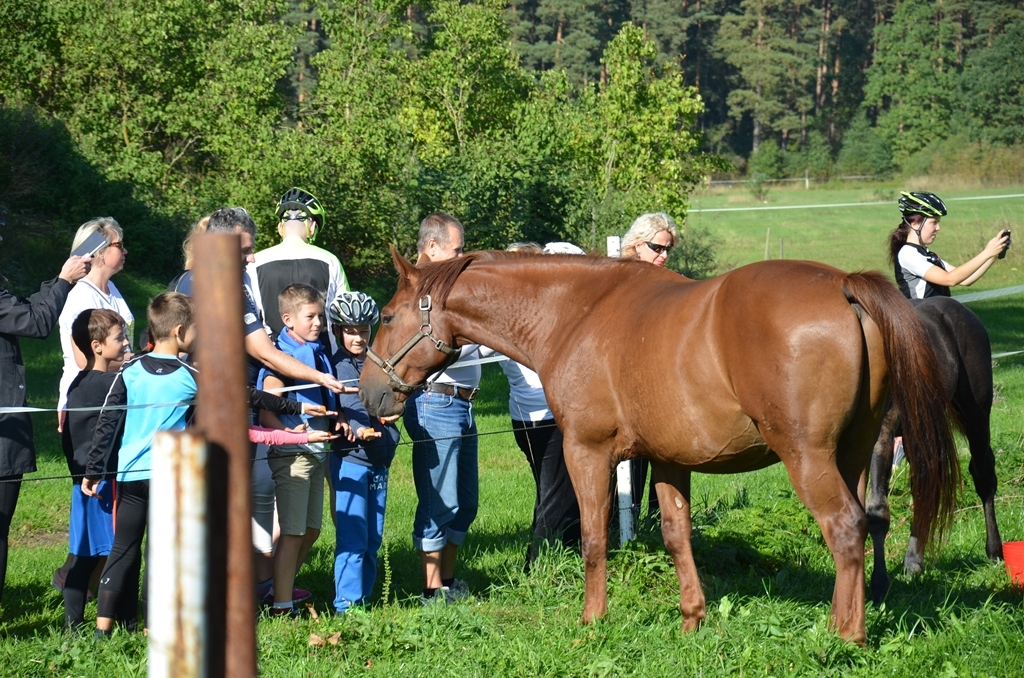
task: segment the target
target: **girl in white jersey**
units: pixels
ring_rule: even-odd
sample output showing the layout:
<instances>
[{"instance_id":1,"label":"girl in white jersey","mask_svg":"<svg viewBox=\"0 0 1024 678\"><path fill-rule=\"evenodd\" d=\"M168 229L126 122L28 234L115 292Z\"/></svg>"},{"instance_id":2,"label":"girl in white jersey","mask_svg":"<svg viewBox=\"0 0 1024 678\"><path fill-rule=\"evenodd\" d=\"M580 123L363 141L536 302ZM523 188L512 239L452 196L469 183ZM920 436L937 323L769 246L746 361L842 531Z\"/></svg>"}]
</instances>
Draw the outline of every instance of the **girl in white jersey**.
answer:
<instances>
[{"instance_id":1,"label":"girl in white jersey","mask_svg":"<svg viewBox=\"0 0 1024 678\"><path fill-rule=\"evenodd\" d=\"M992 264L1010 245L1010 231L1002 231L988 242L984 249L972 259L959 266L953 266L928 249L935 240L940 228L940 218L946 216L947 210L942 200L936 194L925 192L902 192L898 206L903 218L900 224L890 235L890 260L893 264L896 281L904 295L910 299L921 299L934 296L950 296L949 288L955 285L971 285L985 273Z\"/></svg>"}]
</instances>

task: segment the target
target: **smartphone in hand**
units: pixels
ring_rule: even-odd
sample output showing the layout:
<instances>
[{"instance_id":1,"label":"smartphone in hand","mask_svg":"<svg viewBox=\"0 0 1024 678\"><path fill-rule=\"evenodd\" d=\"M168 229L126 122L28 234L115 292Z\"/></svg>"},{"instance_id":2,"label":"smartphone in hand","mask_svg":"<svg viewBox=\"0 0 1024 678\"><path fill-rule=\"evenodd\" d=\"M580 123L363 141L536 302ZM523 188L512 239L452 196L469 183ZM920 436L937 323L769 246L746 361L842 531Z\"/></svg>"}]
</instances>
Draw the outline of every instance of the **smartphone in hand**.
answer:
<instances>
[{"instance_id":1,"label":"smartphone in hand","mask_svg":"<svg viewBox=\"0 0 1024 678\"><path fill-rule=\"evenodd\" d=\"M89 236L82 244L71 253L71 256L93 256L100 250L107 246L108 242L105 236L101 232L97 231Z\"/></svg>"},{"instance_id":2,"label":"smartphone in hand","mask_svg":"<svg viewBox=\"0 0 1024 678\"><path fill-rule=\"evenodd\" d=\"M1008 228L1002 232L1007 236L1006 246L1000 253L997 258L1001 259L1005 258L1007 252L1012 243L1010 238L1011 232Z\"/></svg>"}]
</instances>

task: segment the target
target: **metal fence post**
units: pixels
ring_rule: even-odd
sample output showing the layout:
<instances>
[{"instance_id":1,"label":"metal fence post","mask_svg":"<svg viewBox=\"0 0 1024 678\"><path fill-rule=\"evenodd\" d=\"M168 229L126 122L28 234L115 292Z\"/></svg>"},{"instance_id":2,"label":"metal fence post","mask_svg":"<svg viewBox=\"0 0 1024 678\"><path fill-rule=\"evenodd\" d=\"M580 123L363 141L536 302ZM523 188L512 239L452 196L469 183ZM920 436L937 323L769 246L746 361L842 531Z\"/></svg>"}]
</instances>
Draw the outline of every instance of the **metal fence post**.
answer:
<instances>
[{"instance_id":1,"label":"metal fence post","mask_svg":"<svg viewBox=\"0 0 1024 678\"><path fill-rule=\"evenodd\" d=\"M196 254L194 296L196 306L198 387L197 408L197 428L208 441L210 510L209 523L210 573L208 599L210 640L209 659L210 675L249 678L257 675L255 627L256 614L251 525L251 455L247 432L249 417L244 340L241 243L238 235L207 233L195 236L194 250Z\"/></svg>"},{"instance_id":2,"label":"metal fence post","mask_svg":"<svg viewBox=\"0 0 1024 678\"><path fill-rule=\"evenodd\" d=\"M153 445L152 477L158 481L151 484L147 565L149 581L158 585L149 586L148 647L148 675L152 678L204 678L207 674L207 618L206 614L207 550L196 546L205 544L207 539L207 448L202 438L191 433L162 431L156 434Z\"/></svg>"}]
</instances>

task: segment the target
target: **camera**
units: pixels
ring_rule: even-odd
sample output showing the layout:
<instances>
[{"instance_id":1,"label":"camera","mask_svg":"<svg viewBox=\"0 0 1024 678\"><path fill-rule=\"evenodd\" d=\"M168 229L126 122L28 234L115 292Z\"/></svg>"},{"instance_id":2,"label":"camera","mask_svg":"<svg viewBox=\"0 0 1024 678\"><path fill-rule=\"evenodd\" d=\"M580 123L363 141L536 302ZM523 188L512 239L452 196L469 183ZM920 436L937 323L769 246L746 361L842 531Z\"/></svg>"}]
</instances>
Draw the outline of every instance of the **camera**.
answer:
<instances>
[{"instance_id":1,"label":"camera","mask_svg":"<svg viewBox=\"0 0 1024 678\"><path fill-rule=\"evenodd\" d=\"M1005 258L1007 250L1008 250L1012 243L1009 237L1011 235L1011 231L1008 228L1002 231L1001 235L1006 235L1007 237L1006 245L1002 251L998 256L998 259L1002 259Z\"/></svg>"}]
</instances>

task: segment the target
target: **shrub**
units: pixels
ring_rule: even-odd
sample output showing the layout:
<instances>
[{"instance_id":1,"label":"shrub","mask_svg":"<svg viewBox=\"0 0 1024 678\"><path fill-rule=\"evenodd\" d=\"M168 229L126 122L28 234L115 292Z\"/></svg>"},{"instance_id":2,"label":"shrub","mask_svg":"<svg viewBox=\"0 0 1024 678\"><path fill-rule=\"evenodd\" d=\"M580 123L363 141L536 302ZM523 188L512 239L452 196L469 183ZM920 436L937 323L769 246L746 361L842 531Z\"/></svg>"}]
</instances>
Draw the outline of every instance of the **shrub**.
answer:
<instances>
[{"instance_id":1,"label":"shrub","mask_svg":"<svg viewBox=\"0 0 1024 678\"><path fill-rule=\"evenodd\" d=\"M889 176L895 169L892 148L886 139L871 125L866 116L862 115L855 119L844 135L842 145L836 164L839 175L869 175L877 178Z\"/></svg>"}]
</instances>

